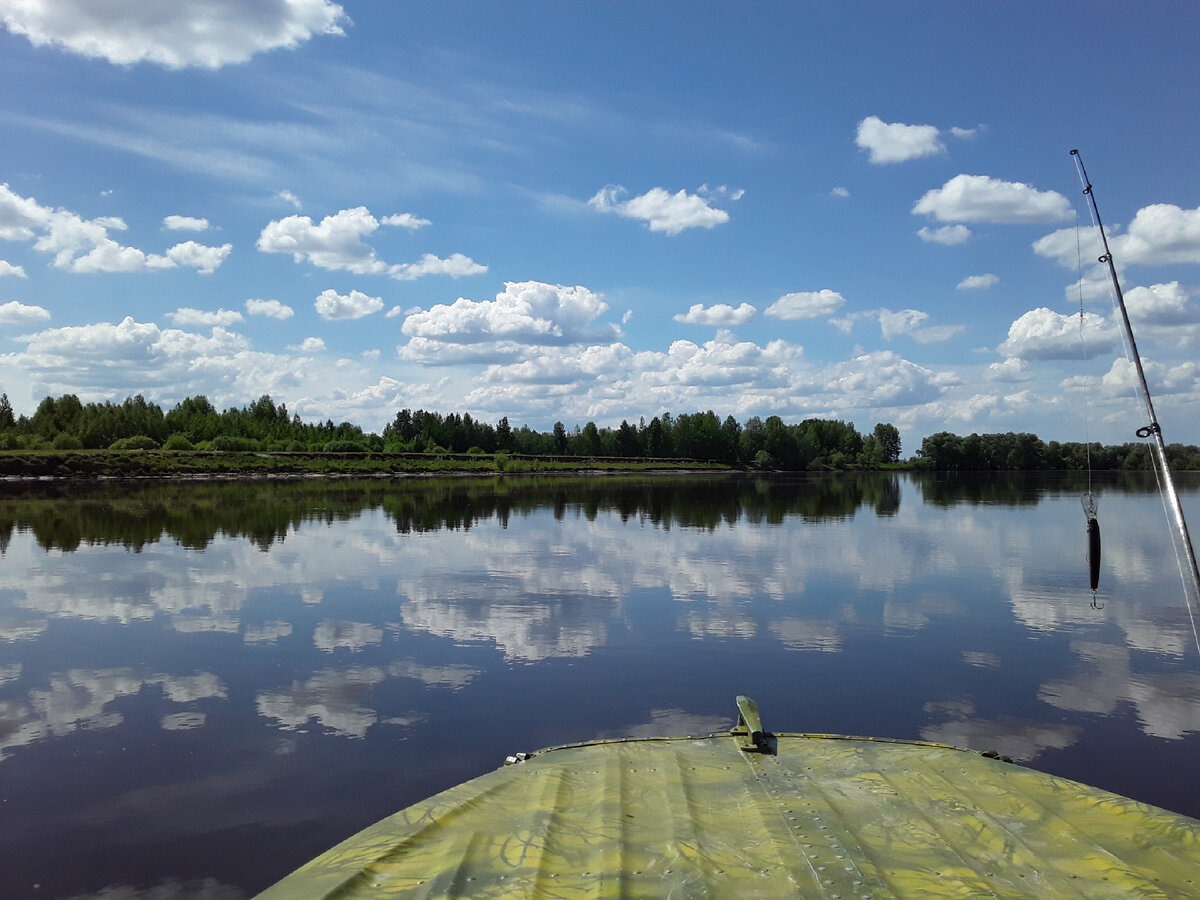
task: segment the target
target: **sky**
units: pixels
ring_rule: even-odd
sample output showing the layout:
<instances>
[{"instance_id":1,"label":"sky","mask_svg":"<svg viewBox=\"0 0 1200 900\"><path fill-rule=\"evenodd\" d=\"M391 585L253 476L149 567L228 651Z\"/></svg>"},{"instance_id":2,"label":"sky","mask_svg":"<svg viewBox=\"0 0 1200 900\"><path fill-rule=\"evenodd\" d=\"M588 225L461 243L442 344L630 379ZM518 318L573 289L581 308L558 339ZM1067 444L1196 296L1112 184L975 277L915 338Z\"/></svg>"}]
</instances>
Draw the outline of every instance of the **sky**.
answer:
<instances>
[{"instance_id":1,"label":"sky","mask_svg":"<svg viewBox=\"0 0 1200 900\"><path fill-rule=\"evenodd\" d=\"M376 0L108 0L0 0L0 387L26 415L47 395L116 402L138 393L166 407L201 393L222 409L270 395L306 420L350 421L377 432L406 406L548 429L712 410L722 417L842 418L866 433L879 421L898 426L907 456L932 432L1035 432L1045 440L1127 442L1144 423L1099 241L1070 149L1079 148L1098 201L1165 440L1200 444L1200 5L1190 2L699 3L383 2Z\"/></svg>"}]
</instances>

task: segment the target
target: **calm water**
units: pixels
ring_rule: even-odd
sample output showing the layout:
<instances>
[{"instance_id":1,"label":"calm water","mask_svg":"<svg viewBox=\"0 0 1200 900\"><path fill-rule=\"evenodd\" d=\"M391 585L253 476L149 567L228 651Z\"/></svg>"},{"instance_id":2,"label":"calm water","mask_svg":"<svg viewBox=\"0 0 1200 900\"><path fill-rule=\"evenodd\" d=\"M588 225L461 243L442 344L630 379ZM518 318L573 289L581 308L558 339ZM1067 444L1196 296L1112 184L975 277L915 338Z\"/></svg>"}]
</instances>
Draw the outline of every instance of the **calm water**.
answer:
<instances>
[{"instance_id":1,"label":"calm water","mask_svg":"<svg viewBox=\"0 0 1200 900\"><path fill-rule=\"evenodd\" d=\"M1097 610L1087 583L1082 482L1055 475L944 479L883 475L771 479L738 476L433 482L5 485L0 514L0 897L241 897L263 888L321 850L394 810L496 766L511 752L600 736L705 732L730 726L738 692L757 698L767 728L923 738L1005 753L1036 766L1200 817L1200 663L1159 497L1143 479L1098 481L1104 558ZM1184 505L1200 526L1200 480L1183 480Z\"/></svg>"}]
</instances>

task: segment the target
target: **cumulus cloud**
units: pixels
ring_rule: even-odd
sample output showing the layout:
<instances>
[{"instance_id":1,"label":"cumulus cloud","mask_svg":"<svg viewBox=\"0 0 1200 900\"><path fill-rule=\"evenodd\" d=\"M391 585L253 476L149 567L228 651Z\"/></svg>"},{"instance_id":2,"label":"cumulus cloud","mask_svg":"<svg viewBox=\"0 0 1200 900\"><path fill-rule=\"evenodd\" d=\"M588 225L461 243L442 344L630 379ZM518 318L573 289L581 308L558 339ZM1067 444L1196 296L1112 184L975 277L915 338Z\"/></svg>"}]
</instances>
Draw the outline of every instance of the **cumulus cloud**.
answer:
<instances>
[{"instance_id":1,"label":"cumulus cloud","mask_svg":"<svg viewBox=\"0 0 1200 900\"><path fill-rule=\"evenodd\" d=\"M1062 221L1072 218L1071 206L1066 197L1054 191L1040 191L1028 184L1004 181L987 176L961 174L952 178L941 188L930 190L919 199L912 209L913 214L924 214L944 222L976 222L1010 224L1029 224Z\"/></svg>"},{"instance_id":2,"label":"cumulus cloud","mask_svg":"<svg viewBox=\"0 0 1200 900\"><path fill-rule=\"evenodd\" d=\"M1032 377L1028 370L1028 366L1025 360L1017 357L1011 357L1001 362L991 363L984 372L984 378L989 381L1005 383L1013 383L1027 381Z\"/></svg>"},{"instance_id":3,"label":"cumulus cloud","mask_svg":"<svg viewBox=\"0 0 1200 900\"><path fill-rule=\"evenodd\" d=\"M929 125L914 125L884 122L876 116L870 116L859 122L855 141L857 146L867 151L870 162L876 164L896 163L928 156L945 154L946 149L940 138L939 128Z\"/></svg>"},{"instance_id":4,"label":"cumulus cloud","mask_svg":"<svg viewBox=\"0 0 1200 900\"><path fill-rule=\"evenodd\" d=\"M378 259L374 250L362 241L363 236L374 233L382 224L365 208L361 207L342 210L315 225L309 216L294 215L269 222L260 235L257 246L260 251L270 253L290 253L296 262L306 261L323 269L349 271L356 274L374 274L387 272L387 264Z\"/></svg>"},{"instance_id":5,"label":"cumulus cloud","mask_svg":"<svg viewBox=\"0 0 1200 900\"><path fill-rule=\"evenodd\" d=\"M398 280L413 280L428 275L446 275L455 279L487 272L487 267L460 253L455 253L447 258L440 258L433 254L425 253L417 263L398 264L390 268L388 274Z\"/></svg>"},{"instance_id":6,"label":"cumulus cloud","mask_svg":"<svg viewBox=\"0 0 1200 900\"><path fill-rule=\"evenodd\" d=\"M324 0L192 0L186 3L160 3L141 0L109 0L101 5L89 0L0 0L0 19L10 31L28 38L35 46L53 45L90 58L101 58L122 66L146 61L170 68L202 67L212 69L247 61L254 54L279 48L294 49L315 35L340 35L349 20L340 4Z\"/></svg>"},{"instance_id":7,"label":"cumulus cloud","mask_svg":"<svg viewBox=\"0 0 1200 900\"><path fill-rule=\"evenodd\" d=\"M966 277L956 285L956 289L961 290L978 290L987 289L994 286L999 283L999 277L991 273L975 275Z\"/></svg>"},{"instance_id":8,"label":"cumulus cloud","mask_svg":"<svg viewBox=\"0 0 1200 900\"><path fill-rule=\"evenodd\" d=\"M5 260L0 259L0 277L13 276L21 278L27 278L26 274L22 266L13 264Z\"/></svg>"},{"instance_id":9,"label":"cumulus cloud","mask_svg":"<svg viewBox=\"0 0 1200 900\"><path fill-rule=\"evenodd\" d=\"M23 304L17 301L11 301L0 305L0 323L7 324L24 324L49 320L51 316L48 310L40 306Z\"/></svg>"},{"instance_id":10,"label":"cumulus cloud","mask_svg":"<svg viewBox=\"0 0 1200 900\"><path fill-rule=\"evenodd\" d=\"M685 314L676 314L673 320L681 323L711 326L728 327L747 324L755 318L756 310L751 304L744 302L735 308L727 304L715 304L707 308L702 304L693 304Z\"/></svg>"},{"instance_id":11,"label":"cumulus cloud","mask_svg":"<svg viewBox=\"0 0 1200 900\"><path fill-rule=\"evenodd\" d=\"M967 241L972 235L971 230L963 225L958 224L944 226L934 229L924 226L918 230L917 234L922 241L950 246L958 245Z\"/></svg>"},{"instance_id":12,"label":"cumulus cloud","mask_svg":"<svg viewBox=\"0 0 1200 900\"><path fill-rule=\"evenodd\" d=\"M169 230L202 231L207 230L210 224L208 219L178 215L171 215L163 218L163 226Z\"/></svg>"},{"instance_id":13,"label":"cumulus cloud","mask_svg":"<svg viewBox=\"0 0 1200 900\"><path fill-rule=\"evenodd\" d=\"M402 326L403 333L416 341L464 345L503 342L542 345L562 345L582 342L603 333L614 334L613 328L599 329L594 323L610 308L601 296L582 286L568 286L529 281L506 283L504 291L496 295L495 300L476 301L460 298L452 304L437 304L427 311L417 311L406 318ZM428 344L417 343L409 350L436 349Z\"/></svg>"},{"instance_id":14,"label":"cumulus cloud","mask_svg":"<svg viewBox=\"0 0 1200 900\"><path fill-rule=\"evenodd\" d=\"M1028 311L1011 324L1007 338L997 349L1000 355L1028 360L1080 360L1111 352L1117 341L1115 331L1104 317L1089 313L1084 314L1081 327L1080 314L1064 315L1043 307Z\"/></svg>"},{"instance_id":15,"label":"cumulus cloud","mask_svg":"<svg viewBox=\"0 0 1200 900\"><path fill-rule=\"evenodd\" d=\"M701 193L691 194L682 189L673 195L663 188L653 188L644 194L627 199L622 198L628 193L625 187L610 185L597 192L588 202L589 206L599 211L645 221L651 231L661 231L671 236L691 228L711 228L729 221L730 217L727 211L711 206L707 190L701 187ZM739 199L742 192L736 191L729 195L734 200Z\"/></svg>"},{"instance_id":16,"label":"cumulus cloud","mask_svg":"<svg viewBox=\"0 0 1200 900\"><path fill-rule=\"evenodd\" d=\"M873 321L879 324L883 338L889 341L902 336L907 337L921 344L936 343L951 339L966 329L964 325L947 325L933 326L924 324L929 320L929 314L923 311L912 309L894 311L887 308L857 311L841 318L830 319L830 323L843 334L849 334L859 321Z\"/></svg>"},{"instance_id":17,"label":"cumulus cloud","mask_svg":"<svg viewBox=\"0 0 1200 900\"><path fill-rule=\"evenodd\" d=\"M1178 281L1168 283L1134 287L1123 294L1131 321L1157 326L1173 326L1191 324L1200 321L1200 312L1191 304L1188 292L1180 286Z\"/></svg>"},{"instance_id":18,"label":"cumulus cloud","mask_svg":"<svg viewBox=\"0 0 1200 900\"><path fill-rule=\"evenodd\" d=\"M294 345L289 345L288 349L304 353L317 353L325 351L326 345L323 339L318 337L307 337L301 343Z\"/></svg>"},{"instance_id":19,"label":"cumulus cloud","mask_svg":"<svg viewBox=\"0 0 1200 900\"><path fill-rule=\"evenodd\" d=\"M193 241L188 241L173 246L167 250L166 257L179 266L196 268L201 274L210 274L216 270L228 256L232 249L232 245L227 243L219 247L206 246Z\"/></svg>"},{"instance_id":20,"label":"cumulus cloud","mask_svg":"<svg viewBox=\"0 0 1200 900\"><path fill-rule=\"evenodd\" d=\"M383 309L384 304L381 298L370 296L354 289L347 295L339 295L334 289L326 289L315 299L314 308L324 320L349 320L362 318Z\"/></svg>"},{"instance_id":21,"label":"cumulus cloud","mask_svg":"<svg viewBox=\"0 0 1200 900\"><path fill-rule=\"evenodd\" d=\"M427 252L417 263L389 264L378 258L376 251L362 240L384 226L400 227L412 230L430 223L409 214L389 215L377 220L365 206L342 210L316 224L307 216L294 215L269 222L260 235L257 246L260 251L270 253L290 253L296 262L306 261L326 270L351 272L355 274L383 274L399 280L413 280L425 275L442 274L456 278L485 272L487 268L458 253L445 260Z\"/></svg>"},{"instance_id":22,"label":"cumulus cloud","mask_svg":"<svg viewBox=\"0 0 1200 900\"><path fill-rule=\"evenodd\" d=\"M1200 208L1185 210L1172 204L1155 204L1140 209L1130 223L1126 234L1116 239L1113 252L1124 264L1160 265L1200 262Z\"/></svg>"},{"instance_id":23,"label":"cumulus cloud","mask_svg":"<svg viewBox=\"0 0 1200 900\"><path fill-rule=\"evenodd\" d=\"M286 356L253 351L244 337L215 325L208 336L178 329L163 329L153 323L140 323L128 316L121 322L51 328L22 338L26 349L7 358L27 375L37 394L76 393L102 397L145 393L166 402L195 394L198 383L212 386L204 391L214 398L225 397L230 402L244 402L245 397L293 391L311 377L303 362Z\"/></svg>"},{"instance_id":24,"label":"cumulus cloud","mask_svg":"<svg viewBox=\"0 0 1200 900\"><path fill-rule=\"evenodd\" d=\"M845 299L840 293L829 289L824 289L814 292L795 292L783 295L764 311L766 315L786 320L797 320L830 316L844 305Z\"/></svg>"},{"instance_id":25,"label":"cumulus cloud","mask_svg":"<svg viewBox=\"0 0 1200 900\"><path fill-rule=\"evenodd\" d=\"M232 244L211 247L188 241L169 248L164 255L146 253L139 249L121 245L109 235L109 231L124 231L128 229L122 218L104 217L87 220L72 212L43 206L33 198L22 197L11 190L7 184L0 184L0 238L17 241L33 241L34 250L54 254L54 267L74 272L132 272L173 268L180 266L195 268L203 274L209 274L217 269L232 250Z\"/></svg>"},{"instance_id":26,"label":"cumulus cloud","mask_svg":"<svg viewBox=\"0 0 1200 900\"><path fill-rule=\"evenodd\" d=\"M204 311L185 307L177 310L167 316L178 326L227 326L234 323L244 321L241 313L235 310L227 310L223 308L216 311Z\"/></svg>"},{"instance_id":27,"label":"cumulus cloud","mask_svg":"<svg viewBox=\"0 0 1200 900\"><path fill-rule=\"evenodd\" d=\"M258 299L252 298L245 301L246 310L249 315L266 317L281 320L290 319L294 314L294 310L290 307L275 299Z\"/></svg>"},{"instance_id":28,"label":"cumulus cloud","mask_svg":"<svg viewBox=\"0 0 1200 900\"><path fill-rule=\"evenodd\" d=\"M907 336L922 344L942 342L951 338L962 332L966 326L958 325L928 326L924 324L930 318L928 313L913 309L894 311L883 308L876 311L883 337L889 341L898 336Z\"/></svg>"}]
</instances>

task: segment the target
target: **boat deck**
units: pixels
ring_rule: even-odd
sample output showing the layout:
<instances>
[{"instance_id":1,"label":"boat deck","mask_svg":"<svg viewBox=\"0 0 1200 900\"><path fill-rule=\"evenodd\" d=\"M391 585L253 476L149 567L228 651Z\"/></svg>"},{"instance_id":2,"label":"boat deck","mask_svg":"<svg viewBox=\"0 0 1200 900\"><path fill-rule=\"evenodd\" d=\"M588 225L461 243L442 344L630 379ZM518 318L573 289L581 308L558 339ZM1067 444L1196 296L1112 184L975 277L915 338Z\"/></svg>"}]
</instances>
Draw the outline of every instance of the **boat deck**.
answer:
<instances>
[{"instance_id":1,"label":"boat deck","mask_svg":"<svg viewBox=\"0 0 1200 900\"><path fill-rule=\"evenodd\" d=\"M345 841L267 891L262 897L778 897L877 898L898 896L1165 897L1200 896L1200 822L1100 790L974 752L937 744L814 734L749 733L744 724L732 733L695 737L601 741L539 751L403 810Z\"/></svg>"}]
</instances>

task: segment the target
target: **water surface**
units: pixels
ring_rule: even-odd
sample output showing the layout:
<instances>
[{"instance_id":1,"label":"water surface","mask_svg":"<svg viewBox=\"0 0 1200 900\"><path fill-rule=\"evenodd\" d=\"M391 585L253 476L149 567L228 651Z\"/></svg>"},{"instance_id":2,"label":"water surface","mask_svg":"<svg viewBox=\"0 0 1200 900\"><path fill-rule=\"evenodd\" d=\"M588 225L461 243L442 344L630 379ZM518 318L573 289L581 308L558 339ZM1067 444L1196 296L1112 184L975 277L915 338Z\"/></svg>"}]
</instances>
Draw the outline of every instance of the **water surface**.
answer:
<instances>
[{"instance_id":1,"label":"water surface","mask_svg":"<svg viewBox=\"0 0 1200 900\"><path fill-rule=\"evenodd\" d=\"M768 729L922 738L1008 754L1037 767L1199 817L1200 662L1160 500L1144 477L1097 481L1105 551L1098 596L1088 590L1081 480L1045 474L945 478L898 475L796 477L702 476L376 481L6 485L0 513L0 897L241 897L261 889L336 841L407 804L499 765L507 753L602 736L697 733L730 727L738 692L756 697ZM1200 480L1183 480L1184 505L1195 520Z\"/></svg>"}]
</instances>

